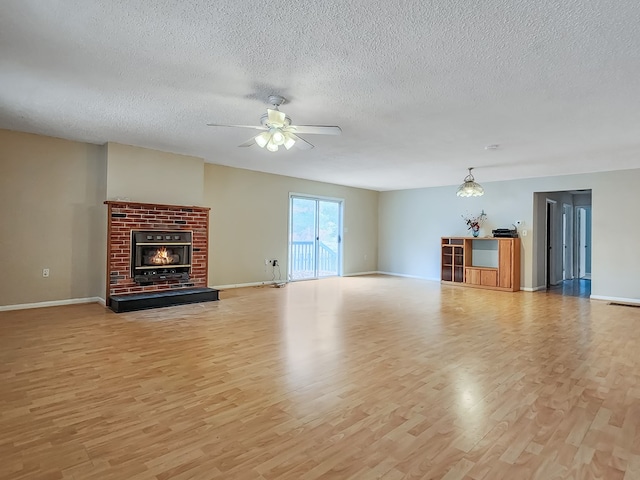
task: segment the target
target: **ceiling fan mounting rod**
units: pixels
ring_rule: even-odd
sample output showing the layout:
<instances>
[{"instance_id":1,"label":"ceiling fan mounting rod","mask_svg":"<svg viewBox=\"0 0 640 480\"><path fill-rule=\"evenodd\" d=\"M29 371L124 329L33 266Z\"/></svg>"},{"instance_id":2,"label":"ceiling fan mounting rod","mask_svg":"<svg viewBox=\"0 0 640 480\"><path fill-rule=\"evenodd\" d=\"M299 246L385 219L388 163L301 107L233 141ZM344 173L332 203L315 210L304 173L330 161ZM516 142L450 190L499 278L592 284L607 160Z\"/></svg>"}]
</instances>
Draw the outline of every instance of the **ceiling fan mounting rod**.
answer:
<instances>
[{"instance_id":1,"label":"ceiling fan mounting rod","mask_svg":"<svg viewBox=\"0 0 640 480\"><path fill-rule=\"evenodd\" d=\"M268 99L269 103L270 104L274 106L277 111L278 107L286 102L285 98L279 95L270 95Z\"/></svg>"}]
</instances>

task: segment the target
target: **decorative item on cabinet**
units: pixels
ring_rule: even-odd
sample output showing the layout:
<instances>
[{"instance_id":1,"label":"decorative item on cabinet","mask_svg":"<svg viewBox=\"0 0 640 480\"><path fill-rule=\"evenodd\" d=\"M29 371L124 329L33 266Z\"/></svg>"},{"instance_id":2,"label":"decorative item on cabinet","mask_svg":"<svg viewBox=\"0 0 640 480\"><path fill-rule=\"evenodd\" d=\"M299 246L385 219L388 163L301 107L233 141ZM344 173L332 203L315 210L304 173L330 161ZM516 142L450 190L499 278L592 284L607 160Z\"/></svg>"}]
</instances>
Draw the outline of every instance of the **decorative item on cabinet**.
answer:
<instances>
[{"instance_id":1,"label":"decorative item on cabinet","mask_svg":"<svg viewBox=\"0 0 640 480\"><path fill-rule=\"evenodd\" d=\"M469 230L471 230L473 237L479 237L480 228L487 217L487 216L483 209L480 214L476 216L466 215L467 216L462 216Z\"/></svg>"}]
</instances>

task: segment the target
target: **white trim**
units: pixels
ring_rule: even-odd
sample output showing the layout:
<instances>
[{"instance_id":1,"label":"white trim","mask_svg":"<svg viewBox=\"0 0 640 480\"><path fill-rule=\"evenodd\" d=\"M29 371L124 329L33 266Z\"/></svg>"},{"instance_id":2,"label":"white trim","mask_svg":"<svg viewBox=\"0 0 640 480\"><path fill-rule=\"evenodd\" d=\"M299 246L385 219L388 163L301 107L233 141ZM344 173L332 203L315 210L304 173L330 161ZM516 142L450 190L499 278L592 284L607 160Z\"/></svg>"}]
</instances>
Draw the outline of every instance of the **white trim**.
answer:
<instances>
[{"instance_id":1,"label":"white trim","mask_svg":"<svg viewBox=\"0 0 640 480\"><path fill-rule=\"evenodd\" d=\"M343 198L318 195L304 193L290 192L289 193L289 198L293 196L296 197L300 197L309 199L314 200L316 199L323 200L338 202L344 202Z\"/></svg>"},{"instance_id":2,"label":"white trim","mask_svg":"<svg viewBox=\"0 0 640 480\"><path fill-rule=\"evenodd\" d=\"M105 300L99 297L88 297L86 298L80 298L60 300L40 302L35 303L19 304L0 306L0 311L7 311L28 309L68 305L77 304L98 303L104 306L106 302Z\"/></svg>"},{"instance_id":3,"label":"white trim","mask_svg":"<svg viewBox=\"0 0 640 480\"><path fill-rule=\"evenodd\" d=\"M615 297L596 295L591 295L589 299L596 300L609 301L613 302L622 303L627 303L636 305L640 304L640 299L635 298L637 299L619 297Z\"/></svg>"},{"instance_id":4,"label":"white trim","mask_svg":"<svg viewBox=\"0 0 640 480\"><path fill-rule=\"evenodd\" d=\"M213 286L209 286L208 288L219 290L250 287L263 286L268 286L279 283L286 283L284 282L273 281L269 281L253 282L248 283L236 284L232 284Z\"/></svg>"},{"instance_id":5,"label":"white trim","mask_svg":"<svg viewBox=\"0 0 640 480\"><path fill-rule=\"evenodd\" d=\"M530 287L521 287L520 291L534 292L544 290L546 290L546 286L542 285L544 286Z\"/></svg>"},{"instance_id":6,"label":"white trim","mask_svg":"<svg viewBox=\"0 0 640 480\"><path fill-rule=\"evenodd\" d=\"M569 204L562 202L561 218L564 218L562 237L565 241L562 245L563 249L563 280L569 280L574 278L573 272L574 268L573 255L573 246L574 248L573 235L574 231L573 216L574 210L571 204Z\"/></svg>"},{"instance_id":7,"label":"white trim","mask_svg":"<svg viewBox=\"0 0 640 480\"><path fill-rule=\"evenodd\" d=\"M377 271L369 271L365 272L359 272L344 274L341 276L348 277L357 276L370 275L381 274L381 272Z\"/></svg>"},{"instance_id":8,"label":"white trim","mask_svg":"<svg viewBox=\"0 0 640 480\"><path fill-rule=\"evenodd\" d=\"M412 275L389 272L381 271L368 271L364 272L358 272L341 275L344 277L351 277L371 275L385 275L406 278L416 279L429 281L440 282L440 278L434 278ZM238 284L234 284L214 286L209 286L209 288L220 290L229 289L272 285L275 283L282 283L284 282L264 281L262 282L257 282ZM536 287L521 287L521 291L533 292L547 289L545 286L540 286ZM640 300L633 300L610 297L602 297L603 299L607 299L615 301L631 301L640 302ZM591 296L592 299L597 297Z\"/></svg>"},{"instance_id":9,"label":"white trim","mask_svg":"<svg viewBox=\"0 0 640 480\"><path fill-rule=\"evenodd\" d=\"M399 277L433 281L439 282L442 280L439 278L434 278L421 276L404 274L397 273L391 272L379 271L375 273L386 275Z\"/></svg>"}]
</instances>

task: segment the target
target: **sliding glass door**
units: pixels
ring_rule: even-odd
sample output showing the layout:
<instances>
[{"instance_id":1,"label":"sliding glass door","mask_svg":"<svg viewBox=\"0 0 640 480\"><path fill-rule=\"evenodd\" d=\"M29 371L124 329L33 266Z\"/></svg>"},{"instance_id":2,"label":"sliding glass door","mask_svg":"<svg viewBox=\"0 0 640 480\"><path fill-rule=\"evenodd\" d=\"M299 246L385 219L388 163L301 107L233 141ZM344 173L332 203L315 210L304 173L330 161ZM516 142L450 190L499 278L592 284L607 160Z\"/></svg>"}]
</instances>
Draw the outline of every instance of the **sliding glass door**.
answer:
<instances>
[{"instance_id":1,"label":"sliding glass door","mask_svg":"<svg viewBox=\"0 0 640 480\"><path fill-rule=\"evenodd\" d=\"M289 273L289 280L300 280L341 275L342 200L291 194L290 199Z\"/></svg>"}]
</instances>

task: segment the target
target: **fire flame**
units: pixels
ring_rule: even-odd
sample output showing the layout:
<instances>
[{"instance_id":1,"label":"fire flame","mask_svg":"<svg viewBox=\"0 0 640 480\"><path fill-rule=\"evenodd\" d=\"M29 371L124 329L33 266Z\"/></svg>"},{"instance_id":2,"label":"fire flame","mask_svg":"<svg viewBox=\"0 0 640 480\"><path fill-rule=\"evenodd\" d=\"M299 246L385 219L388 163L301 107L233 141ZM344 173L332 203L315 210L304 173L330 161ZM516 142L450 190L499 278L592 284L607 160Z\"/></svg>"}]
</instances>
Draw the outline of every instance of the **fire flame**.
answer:
<instances>
[{"instance_id":1,"label":"fire flame","mask_svg":"<svg viewBox=\"0 0 640 480\"><path fill-rule=\"evenodd\" d=\"M171 264L173 261L172 255L170 255L165 247L160 247L157 251L154 257L152 257L151 262L154 264L162 265Z\"/></svg>"}]
</instances>

